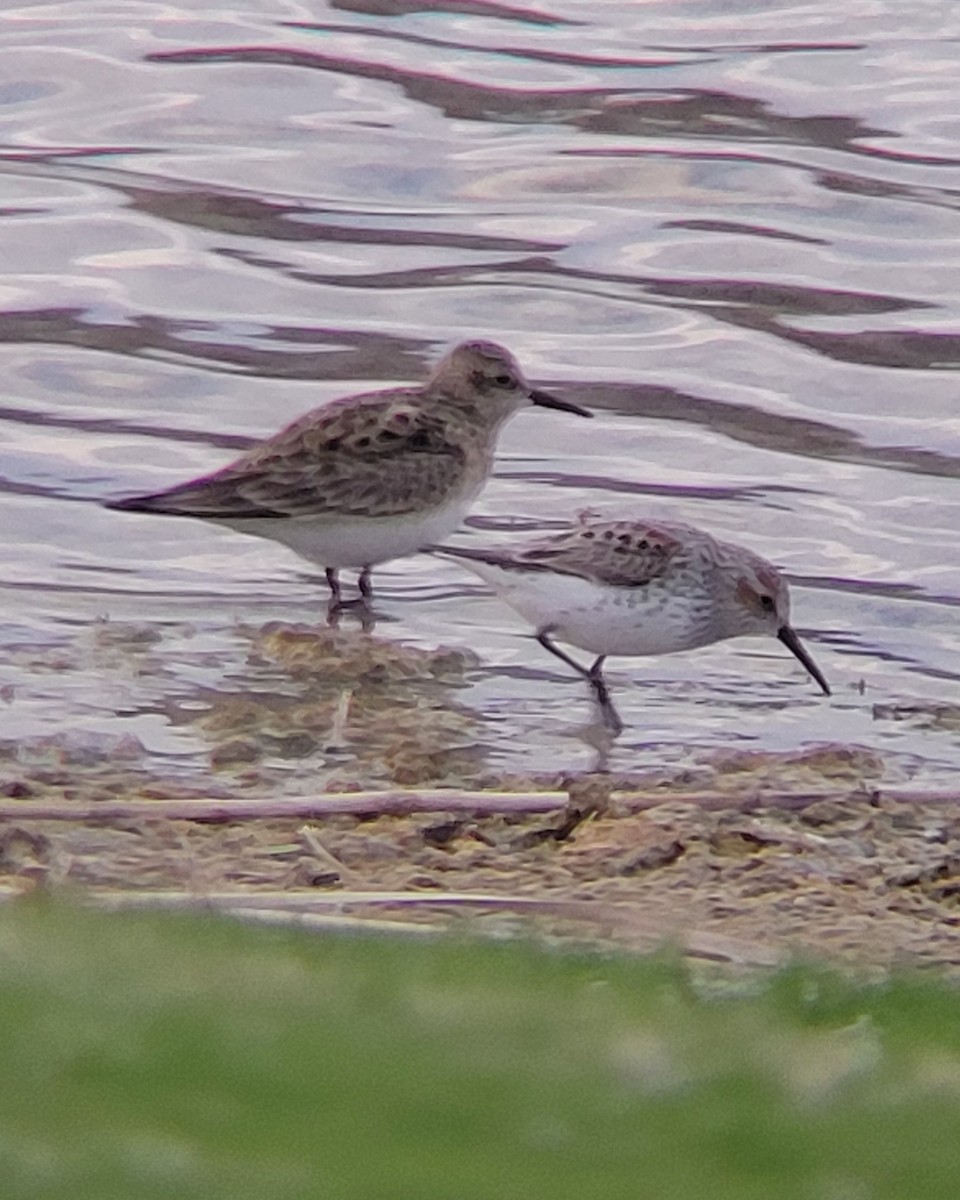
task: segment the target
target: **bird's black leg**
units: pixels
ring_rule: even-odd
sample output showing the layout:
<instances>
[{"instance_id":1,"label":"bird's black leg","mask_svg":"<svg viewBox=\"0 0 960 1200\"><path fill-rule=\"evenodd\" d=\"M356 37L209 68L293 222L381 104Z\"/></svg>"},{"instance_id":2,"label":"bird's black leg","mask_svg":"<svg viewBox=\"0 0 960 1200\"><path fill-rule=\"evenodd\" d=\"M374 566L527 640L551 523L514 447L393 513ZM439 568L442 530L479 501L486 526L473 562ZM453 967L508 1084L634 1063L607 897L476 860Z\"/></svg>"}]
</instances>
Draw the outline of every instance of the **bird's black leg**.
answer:
<instances>
[{"instance_id":1,"label":"bird's black leg","mask_svg":"<svg viewBox=\"0 0 960 1200\"><path fill-rule=\"evenodd\" d=\"M326 568L325 573L327 583L331 593L330 604L331 609L339 606L341 602L341 590L337 570L333 568Z\"/></svg>"},{"instance_id":2,"label":"bird's black leg","mask_svg":"<svg viewBox=\"0 0 960 1200\"><path fill-rule=\"evenodd\" d=\"M582 677L590 681L592 677L590 671L560 649L552 640L549 635L552 630L546 629L537 633L536 638L540 645L560 659L574 670Z\"/></svg>"},{"instance_id":3,"label":"bird's black leg","mask_svg":"<svg viewBox=\"0 0 960 1200\"><path fill-rule=\"evenodd\" d=\"M588 678L601 711L604 722L613 734L617 735L623 731L623 723L610 697L606 682L602 674L602 667L606 656L600 656L595 661L587 673Z\"/></svg>"},{"instance_id":4,"label":"bird's black leg","mask_svg":"<svg viewBox=\"0 0 960 1200\"><path fill-rule=\"evenodd\" d=\"M357 614L364 632L368 632L374 628L376 621L376 615L370 603L373 593L370 575L372 567L368 566L362 569L358 579L359 597L348 600L343 599L337 569L326 568L326 576L331 594L327 612L328 624L337 628L344 613Z\"/></svg>"},{"instance_id":5,"label":"bird's black leg","mask_svg":"<svg viewBox=\"0 0 960 1200\"><path fill-rule=\"evenodd\" d=\"M623 724L611 699L601 670L606 656L599 656L589 669L583 666L559 648L550 637L550 628L537 633L537 641L547 650L567 664L589 683L601 712L604 724L615 736L622 732Z\"/></svg>"}]
</instances>

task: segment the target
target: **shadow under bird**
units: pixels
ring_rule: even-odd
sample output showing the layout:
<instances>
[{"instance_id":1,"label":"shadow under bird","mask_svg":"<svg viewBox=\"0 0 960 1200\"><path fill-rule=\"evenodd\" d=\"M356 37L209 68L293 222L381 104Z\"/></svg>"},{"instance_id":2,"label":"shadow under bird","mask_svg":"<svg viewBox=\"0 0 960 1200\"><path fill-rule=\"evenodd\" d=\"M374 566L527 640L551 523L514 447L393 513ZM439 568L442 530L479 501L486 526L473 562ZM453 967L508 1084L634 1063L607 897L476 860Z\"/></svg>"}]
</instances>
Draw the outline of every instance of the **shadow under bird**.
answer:
<instances>
[{"instance_id":1,"label":"shadow under bird","mask_svg":"<svg viewBox=\"0 0 960 1200\"><path fill-rule=\"evenodd\" d=\"M535 626L537 641L589 682L607 727L619 734L623 725L611 700L602 670L607 655L646 656L689 650L738 636L773 635L793 653L827 696L831 688L790 624L790 597L786 581L771 563L739 545L720 541L701 529L677 522L639 519L611 519L587 510L566 530L522 546L484 549L454 546L432 546L430 551L459 562L488 582L506 603ZM555 644L554 638L597 655L591 666L584 667Z\"/></svg>"},{"instance_id":2,"label":"shadow under bird","mask_svg":"<svg viewBox=\"0 0 960 1200\"><path fill-rule=\"evenodd\" d=\"M422 386L402 387L343 397L305 414L219 470L160 492L108 502L107 507L126 511L191 517L277 541L325 569L333 608L341 605L339 568L359 569L359 590L364 601L372 596L370 573L373 565L410 554L456 530L491 474L497 437L503 424L522 407L534 405L592 417L588 410L530 386L511 353L493 342L475 340L461 343L440 361Z\"/></svg>"}]
</instances>

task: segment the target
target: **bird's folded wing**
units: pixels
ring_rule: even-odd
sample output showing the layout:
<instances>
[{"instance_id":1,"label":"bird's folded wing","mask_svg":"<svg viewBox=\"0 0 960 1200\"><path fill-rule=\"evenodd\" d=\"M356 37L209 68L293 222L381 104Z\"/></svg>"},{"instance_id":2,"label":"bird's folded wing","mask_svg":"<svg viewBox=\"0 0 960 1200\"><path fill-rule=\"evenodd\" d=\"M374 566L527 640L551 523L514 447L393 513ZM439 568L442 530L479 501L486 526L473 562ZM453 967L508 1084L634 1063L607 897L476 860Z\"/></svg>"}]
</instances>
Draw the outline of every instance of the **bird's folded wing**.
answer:
<instances>
[{"instance_id":1,"label":"bird's folded wing","mask_svg":"<svg viewBox=\"0 0 960 1200\"><path fill-rule=\"evenodd\" d=\"M488 549L438 547L444 552L456 557L485 561L506 571L552 572L580 577L595 583L624 587L641 587L662 575L680 547L680 542L663 528L626 521L592 519L522 548Z\"/></svg>"},{"instance_id":2,"label":"bird's folded wing","mask_svg":"<svg viewBox=\"0 0 960 1200\"><path fill-rule=\"evenodd\" d=\"M436 415L426 414L414 407L382 407L373 405L308 414L269 440L256 446L223 469L157 494L119 502L115 507L226 520L307 516L392 516L443 503L456 488L464 470L465 452Z\"/></svg>"}]
</instances>

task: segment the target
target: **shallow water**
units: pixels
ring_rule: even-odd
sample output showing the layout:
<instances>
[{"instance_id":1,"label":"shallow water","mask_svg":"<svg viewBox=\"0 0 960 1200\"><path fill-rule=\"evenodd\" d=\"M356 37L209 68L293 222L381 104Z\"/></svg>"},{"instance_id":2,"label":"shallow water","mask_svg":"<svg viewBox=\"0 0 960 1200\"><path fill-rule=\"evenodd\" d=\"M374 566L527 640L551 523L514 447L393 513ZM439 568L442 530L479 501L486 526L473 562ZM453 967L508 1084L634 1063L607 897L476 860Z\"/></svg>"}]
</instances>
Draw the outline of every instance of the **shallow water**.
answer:
<instances>
[{"instance_id":1,"label":"shallow water","mask_svg":"<svg viewBox=\"0 0 960 1200\"><path fill-rule=\"evenodd\" d=\"M325 593L313 570L278 546L180 521L103 511L96 499L170 484L223 463L247 440L338 394L418 379L448 344L468 335L503 340L536 382L596 409L595 421L535 412L521 414L503 437L498 472L475 510L476 537L542 529L586 505L681 517L764 552L794 578L795 621L835 690L827 701L776 643L739 641L689 655L611 662L610 680L627 727L610 760L620 768L687 764L713 749L790 750L832 740L875 751L887 777L942 781L960 764L960 567L954 549L960 513L960 87L957 69L960 10L948 3L919 5L683 3L418 4L411 0L342 0L328 5L259 0L230 8L78 1L3 7L0 34L7 69L0 90L0 351L4 372L0 750L20 761L106 761L124 752L145 771L205 773L211 752L210 713L253 697L283 721L289 705L345 684L291 672L250 649L260 625L321 622ZM435 777L471 771L574 769L593 762L585 689L535 645L523 623L453 565L416 557L379 569L380 638L418 649L467 646L477 655L454 680L419 679L399 707L451 721ZM393 777L339 733L259 741L237 783L270 789ZM243 714L216 735L261 737L257 714Z\"/></svg>"}]
</instances>

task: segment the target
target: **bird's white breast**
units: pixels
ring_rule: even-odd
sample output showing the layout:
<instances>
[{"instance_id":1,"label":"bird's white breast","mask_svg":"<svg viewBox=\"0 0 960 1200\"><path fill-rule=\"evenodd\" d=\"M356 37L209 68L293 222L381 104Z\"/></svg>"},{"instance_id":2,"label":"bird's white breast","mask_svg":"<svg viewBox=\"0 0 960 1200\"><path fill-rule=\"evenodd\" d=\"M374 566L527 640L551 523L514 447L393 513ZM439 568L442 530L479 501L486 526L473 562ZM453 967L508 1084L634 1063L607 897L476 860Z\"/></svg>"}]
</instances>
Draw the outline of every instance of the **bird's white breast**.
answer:
<instances>
[{"instance_id":1,"label":"bird's white breast","mask_svg":"<svg viewBox=\"0 0 960 1200\"><path fill-rule=\"evenodd\" d=\"M410 513L388 517L324 516L302 516L282 518L256 518L229 522L231 527L241 532L271 539L288 547L299 555L324 567L337 568L361 568L414 553L423 546L442 540L460 525L474 497L468 496L419 514Z\"/></svg>"},{"instance_id":2,"label":"bird's white breast","mask_svg":"<svg viewBox=\"0 0 960 1200\"><path fill-rule=\"evenodd\" d=\"M647 656L690 649L711 641L703 618L704 608L699 596L684 596L662 586L632 588L598 584L579 577L556 573L511 571L480 562L460 560L492 584L505 601L540 631L552 631L558 639L598 655Z\"/></svg>"}]
</instances>

